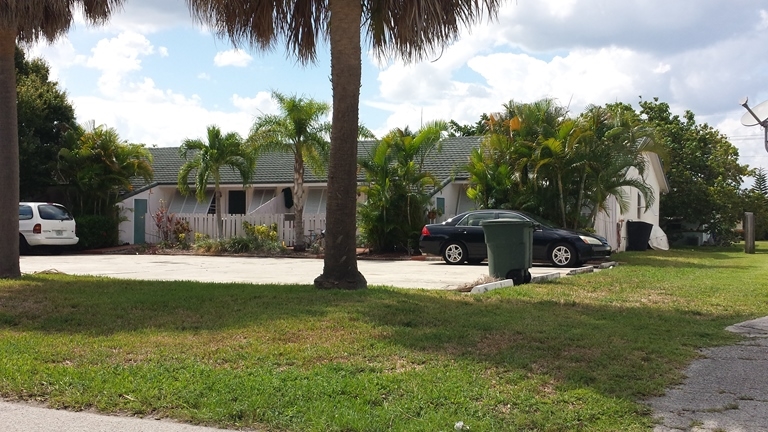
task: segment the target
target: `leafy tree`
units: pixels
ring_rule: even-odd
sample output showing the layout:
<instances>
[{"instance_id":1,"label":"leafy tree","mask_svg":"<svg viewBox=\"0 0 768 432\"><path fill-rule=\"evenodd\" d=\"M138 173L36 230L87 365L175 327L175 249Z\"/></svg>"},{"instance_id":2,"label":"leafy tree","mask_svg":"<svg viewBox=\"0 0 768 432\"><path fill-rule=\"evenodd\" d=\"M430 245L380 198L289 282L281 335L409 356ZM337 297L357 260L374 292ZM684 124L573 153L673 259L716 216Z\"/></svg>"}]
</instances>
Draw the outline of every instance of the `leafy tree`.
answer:
<instances>
[{"instance_id":1,"label":"leafy tree","mask_svg":"<svg viewBox=\"0 0 768 432\"><path fill-rule=\"evenodd\" d=\"M697 124L693 113L687 110L682 117L671 114L669 105L655 98L651 101L642 101L640 112L656 132L656 138L669 150L669 163L667 175L671 191L660 198L660 223L673 239L675 233L669 222L683 222L695 224L699 229L711 232L718 243L728 244L731 240L733 227L741 218L743 203L740 197L740 189L744 176L748 174L747 166L738 163L738 151L723 134L706 124Z\"/></svg>"},{"instance_id":2,"label":"leafy tree","mask_svg":"<svg viewBox=\"0 0 768 432\"><path fill-rule=\"evenodd\" d=\"M148 181L152 178L151 155L143 145L131 144L121 140L115 129L103 125L96 127L92 122L83 126L76 125L63 136L66 143L65 148L61 149L58 156L57 171L58 180L65 185L69 199L68 205L76 215L92 215L117 217L116 206L121 192L127 191L131 189L130 177L141 177Z\"/></svg>"},{"instance_id":3,"label":"leafy tree","mask_svg":"<svg viewBox=\"0 0 768 432\"><path fill-rule=\"evenodd\" d=\"M450 120L448 124L449 128L449 132L448 136L452 137L467 136L482 136L488 132L488 123L489 117L487 114L483 113L478 121L474 125L466 124L462 125L454 120Z\"/></svg>"},{"instance_id":4,"label":"leafy tree","mask_svg":"<svg viewBox=\"0 0 768 432\"><path fill-rule=\"evenodd\" d=\"M189 175L194 171L195 177L194 185L196 198L200 203L205 197L205 193L210 181L214 183L215 215L217 223L216 234L220 240L223 236L223 222L221 212L221 193L220 188L221 170L226 167L238 172L245 186L249 183L255 170L256 162L255 153L244 143L242 138L236 133L232 132L223 135L219 127L212 125L207 127L207 140L197 139L185 139L179 149L180 156L186 160L180 170L178 177L178 187L181 193L186 195L190 193Z\"/></svg>"},{"instance_id":5,"label":"leafy tree","mask_svg":"<svg viewBox=\"0 0 768 432\"><path fill-rule=\"evenodd\" d=\"M57 155L64 145L63 135L75 121L74 109L68 100L65 92L59 89L57 83L49 80L49 67L43 59L27 60L22 50L17 47L15 56L18 122L20 178L20 196L22 200L32 200L43 195L48 187L54 185Z\"/></svg>"},{"instance_id":6,"label":"leafy tree","mask_svg":"<svg viewBox=\"0 0 768 432\"><path fill-rule=\"evenodd\" d=\"M17 210L20 195L19 188L19 147L15 66L16 43L33 43L43 38L51 42L66 33L71 25L75 6L80 6L86 20L93 23L104 22L112 12L113 8L121 4L123 0L74 0L62 1L28 0L26 1L0 2L0 114L0 167L0 188L3 192L0 196L0 278L20 278Z\"/></svg>"},{"instance_id":7,"label":"leafy tree","mask_svg":"<svg viewBox=\"0 0 768 432\"><path fill-rule=\"evenodd\" d=\"M294 173L293 192L295 219L295 242L294 250L299 251L305 250L303 216L304 205L306 200L304 186L305 162L318 174L326 168L322 156L328 145L327 137L330 131L330 124L322 120L330 112L330 106L326 103L295 96L287 96L275 91L271 95L278 103L281 113L277 115L264 115L258 118L252 128L248 141L257 153L268 151L291 153L294 157Z\"/></svg>"},{"instance_id":8,"label":"leafy tree","mask_svg":"<svg viewBox=\"0 0 768 432\"><path fill-rule=\"evenodd\" d=\"M756 169L753 176L754 178L754 182L753 189L768 198L768 175L763 167L761 167Z\"/></svg>"},{"instance_id":9,"label":"leafy tree","mask_svg":"<svg viewBox=\"0 0 768 432\"><path fill-rule=\"evenodd\" d=\"M263 49L271 48L279 37L283 37L288 48L304 63L315 60L318 38L330 41L331 81L333 92L333 109L328 189L333 191L328 198L327 208L332 217L328 218L323 273L314 281L317 288L361 289L367 287L367 282L357 268L355 237L356 227L357 145L362 59L361 33L365 34L375 53L382 58L399 56L407 60L420 59L456 39L462 27L478 20L484 16L495 17L502 0L470 0L458 2L435 0L417 0L395 3L384 3L372 0L354 1L335 0L312 2L235 2L227 0L186 0L196 17L236 43L245 42Z\"/></svg>"},{"instance_id":10,"label":"leafy tree","mask_svg":"<svg viewBox=\"0 0 768 432\"><path fill-rule=\"evenodd\" d=\"M372 150L370 156L361 159L359 163L365 174L365 183L360 189L366 196L366 201L359 206L360 228L365 241L375 252L389 252L397 250L412 250L418 248L417 244L419 232L426 221L427 209L430 199L429 187L435 187L436 178L424 168L426 161L440 150L440 138L447 132L448 124L442 121L435 121L427 124L414 134L407 129L392 129Z\"/></svg>"}]
</instances>

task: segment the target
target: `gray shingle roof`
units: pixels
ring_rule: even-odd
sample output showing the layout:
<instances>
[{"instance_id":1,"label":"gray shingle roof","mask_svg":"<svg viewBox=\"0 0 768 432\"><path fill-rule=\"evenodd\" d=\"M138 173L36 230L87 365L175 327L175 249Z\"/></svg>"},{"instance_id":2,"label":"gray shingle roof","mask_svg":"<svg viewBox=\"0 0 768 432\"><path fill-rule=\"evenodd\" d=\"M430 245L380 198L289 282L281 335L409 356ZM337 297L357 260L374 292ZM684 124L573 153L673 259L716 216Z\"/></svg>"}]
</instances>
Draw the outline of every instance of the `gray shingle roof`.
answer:
<instances>
[{"instance_id":1,"label":"gray shingle roof","mask_svg":"<svg viewBox=\"0 0 768 432\"><path fill-rule=\"evenodd\" d=\"M468 161L471 149L479 147L482 137L452 137L443 139L441 143L442 149L427 161L425 168L435 176L441 182L453 177L458 180L463 180L467 179L467 173L462 168ZM131 195L156 185L177 184L178 173L185 160L180 156L178 147L147 148L153 157L154 178L150 184L139 178L132 178L133 191ZM293 155L288 153L268 153L260 156L257 162L255 174L251 180L251 184L293 184ZM239 174L235 171L226 167L221 172L221 184L242 184ZM305 183L327 183L327 176L317 176L307 168L305 175ZM358 157L363 157L369 154L369 150L375 145L375 141L361 141L358 145ZM364 181L363 173L358 173L358 181ZM189 180L194 182L194 173Z\"/></svg>"}]
</instances>

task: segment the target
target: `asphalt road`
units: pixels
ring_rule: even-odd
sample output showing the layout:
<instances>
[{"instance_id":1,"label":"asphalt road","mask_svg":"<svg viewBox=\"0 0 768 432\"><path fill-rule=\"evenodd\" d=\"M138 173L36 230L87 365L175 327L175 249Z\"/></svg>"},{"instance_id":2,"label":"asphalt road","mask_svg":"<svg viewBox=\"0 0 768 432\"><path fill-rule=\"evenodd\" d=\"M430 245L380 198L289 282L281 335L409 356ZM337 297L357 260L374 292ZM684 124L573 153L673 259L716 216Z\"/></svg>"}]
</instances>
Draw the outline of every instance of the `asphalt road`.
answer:
<instances>
[{"instance_id":1,"label":"asphalt road","mask_svg":"<svg viewBox=\"0 0 768 432\"><path fill-rule=\"evenodd\" d=\"M56 255L52 256L22 256L20 260L21 272L26 273L56 271L68 274L103 276L130 279L153 280L190 280L206 282L231 282L285 284L312 284L315 278L322 273L323 259L295 258L226 257L189 255ZM478 265L448 265L440 261L424 261L402 260L395 261L373 260L358 260L358 267L370 285L385 285L406 288L441 289L452 289L488 275L488 267L486 263ZM551 273L558 270L548 267L535 267L530 271L534 275Z\"/></svg>"}]
</instances>

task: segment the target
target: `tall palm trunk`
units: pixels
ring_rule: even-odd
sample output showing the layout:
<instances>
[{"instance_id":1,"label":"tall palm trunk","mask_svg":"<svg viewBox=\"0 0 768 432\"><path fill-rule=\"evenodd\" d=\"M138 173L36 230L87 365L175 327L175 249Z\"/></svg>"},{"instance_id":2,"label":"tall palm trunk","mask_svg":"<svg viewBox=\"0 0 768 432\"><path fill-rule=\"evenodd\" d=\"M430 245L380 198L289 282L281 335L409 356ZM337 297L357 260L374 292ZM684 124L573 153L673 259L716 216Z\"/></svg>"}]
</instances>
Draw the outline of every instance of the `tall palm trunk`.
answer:
<instances>
[{"instance_id":1,"label":"tall palm trunk","mask_svg":"<svg viewBox=\"0 0 768 432\"><path fill-rule=\"evenodd\" d=\"M217 178L215 186L214 194L216 226L216 235L218 240L223 239L223 222L221 208L221 195L220 186Z\"/></svg>"},{"instance_id":2,"label":"tall palm trunk","mask_svg":"<svg viewBox=\"0 0 768 432\"><path fill-rule=\"evenodd\" d=\"M321 289L367 289L367 282L358 269L356 259L356 234L357 144L359 117L359 101L361 78L361 27L362 5L360 0L328 0L330 14L329 23L331 54L331 75L333 98L332 128L328 185L326 246L323 273L315 279L315 287Z\"/></svg>"},{"instance_id":3,"label":"tall palm trunk","mask_svg":"<svg viewBox=\"0 0 768 432\"><path fill-rule=\"evenodd\" d=\"M302 152L297 148L294 157L294 212L295 218L294 223L295 231L295 238L294 251L303 251L306 249L304 233L304 228L303 213L305 202L305 196L303 184L304 180L304 170L305 170Z\"/></svg>"},{"instance_id":4,"label":"tall palm trunk","mask_svg":"<svg viewBox=\"0 0 768 432\"><path fill-rule=\"evenodd\" d=\"M559 196L559 205L561 210L562 226L563 228L567 228L566 213L564 198L564 194L562 178L562 174L558 171L557 178L557 184Z\"/></svg>"},{"instance_id":5,"label":"tall palm trunk","mask_svg":"<svg viewBox=\"0 0 768 432\"><path fill-rule=\"evenodd\" d=\"M20 278L19 253L18 212L19 190L19 151L18 140L16 80L15 75L15 51L16 31L0 28L0 188L2 192L0 196L0 278Z\"/></svg>"}]
</instances>

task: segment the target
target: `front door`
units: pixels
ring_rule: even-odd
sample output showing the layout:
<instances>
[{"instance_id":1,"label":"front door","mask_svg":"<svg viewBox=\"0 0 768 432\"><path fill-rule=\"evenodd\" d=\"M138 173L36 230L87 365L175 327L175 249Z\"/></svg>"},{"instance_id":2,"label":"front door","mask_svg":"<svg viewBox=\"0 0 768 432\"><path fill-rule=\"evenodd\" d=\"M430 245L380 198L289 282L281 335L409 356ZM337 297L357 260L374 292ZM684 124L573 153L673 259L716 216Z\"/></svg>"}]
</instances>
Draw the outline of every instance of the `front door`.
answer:
<instances>
[{"instance_id":1,"label":"front door","mask_svg":"<svg viewBox=\"0 0 768 432\"><path fill-rule=\"evenodd\" d=\"M134 244L144 244L145 242L146 223L147 205L147 199L134 199Z\"/></svg>"}]
</instances>

